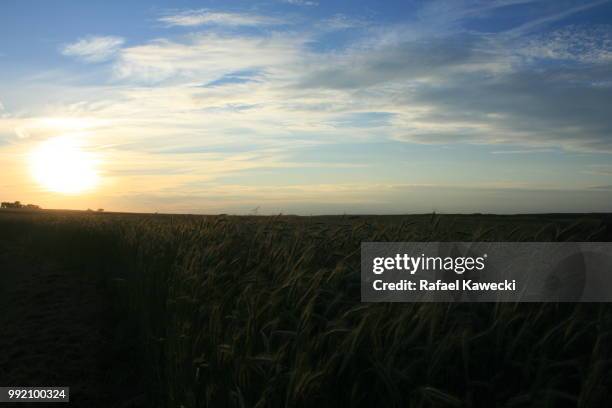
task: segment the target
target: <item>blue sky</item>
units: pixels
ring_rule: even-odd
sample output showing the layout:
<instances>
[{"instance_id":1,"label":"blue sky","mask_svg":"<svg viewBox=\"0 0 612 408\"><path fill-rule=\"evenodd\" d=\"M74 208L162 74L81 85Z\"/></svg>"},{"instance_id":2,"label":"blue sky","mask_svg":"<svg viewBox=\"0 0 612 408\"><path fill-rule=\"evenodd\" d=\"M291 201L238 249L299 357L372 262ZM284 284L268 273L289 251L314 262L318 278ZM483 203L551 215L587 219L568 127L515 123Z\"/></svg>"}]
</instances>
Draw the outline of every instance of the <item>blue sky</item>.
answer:
<instances>
[{"instance_id":1,"label":"blue sky","mask_svg":"<svg viewBox=\"0 0 612 408\"><path fill-rule=\"evenodd\" d=\"M509 0L359 1L272 0L259 2L229 1L7 1L0 2L0 163L6 170L0 178L1 199L19 199L51 207L77 208L96 207L135 211L247 213L258 206L260 213L345 213L482 212L612 211L612 1ZM94 164L100 179L95 188L75 194L53 192L31 174L31 152L57 137L74 139Z\"/></svg>"}]
</instances>

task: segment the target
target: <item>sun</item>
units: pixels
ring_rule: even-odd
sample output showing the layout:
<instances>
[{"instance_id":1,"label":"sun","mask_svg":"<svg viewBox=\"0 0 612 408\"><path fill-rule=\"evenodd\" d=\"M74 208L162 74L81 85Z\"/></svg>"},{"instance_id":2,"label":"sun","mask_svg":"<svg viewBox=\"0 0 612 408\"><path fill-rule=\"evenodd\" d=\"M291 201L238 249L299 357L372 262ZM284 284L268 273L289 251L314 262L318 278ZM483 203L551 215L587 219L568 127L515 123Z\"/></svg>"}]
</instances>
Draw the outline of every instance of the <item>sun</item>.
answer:
<instances>
[{"instance_id":1,"label":"sun","mask_svg":"<svg viewBox=\"0 0 612 408\"><path fill-rule=\"evenodd\" d=\"M99 184L99 175L97 171L97 161L94 155L84 150L78 140L72 137L62 136L49 139L43 142L32 151L29 158L31 171L34 178L45 190L65 194L79 194L93 189Z\"/></svg>"}]
</instances>

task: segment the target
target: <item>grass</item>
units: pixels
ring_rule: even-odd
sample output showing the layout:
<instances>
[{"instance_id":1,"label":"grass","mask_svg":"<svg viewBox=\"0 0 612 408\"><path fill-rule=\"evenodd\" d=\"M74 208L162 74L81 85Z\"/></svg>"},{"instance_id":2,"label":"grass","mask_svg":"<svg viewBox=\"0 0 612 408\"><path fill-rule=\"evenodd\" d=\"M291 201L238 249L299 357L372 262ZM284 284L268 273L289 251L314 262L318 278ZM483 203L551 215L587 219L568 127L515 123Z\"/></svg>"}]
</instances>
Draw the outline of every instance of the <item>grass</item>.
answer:
<instances>
[{"instance_id":1,"label":"grass","mask_svg":"<svg viewBox=\"0 0 612 408\"><path fill-rule=\"evenodd\" d=\"M359 252L361 241L580 241L609 239L609 227L599 215L571 216L474 216L268 217L194 216L0 212L0 238L18 240L41 259L52 258L96 272L112 295L117 319L116 341L129 343L138 354L151 406L184 407L330 407L334 406L437 407L599 407L612 398L612 309L606 304L366 304L360 303Z\"/></svg>"}]
</instances>

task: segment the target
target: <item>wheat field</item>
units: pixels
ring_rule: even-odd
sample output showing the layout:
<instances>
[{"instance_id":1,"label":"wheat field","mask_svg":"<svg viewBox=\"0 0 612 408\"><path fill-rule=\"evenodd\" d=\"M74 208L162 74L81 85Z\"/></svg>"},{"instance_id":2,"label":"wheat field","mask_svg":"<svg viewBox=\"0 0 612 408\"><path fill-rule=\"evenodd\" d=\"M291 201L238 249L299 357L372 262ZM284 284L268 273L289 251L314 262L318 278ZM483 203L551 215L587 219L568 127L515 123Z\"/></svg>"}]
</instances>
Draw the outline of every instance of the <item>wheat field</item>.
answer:
<instances>
[{"instance_id":1,"label":"wheat field","mask_svg":"<svg viewBox=\"0 0 612 408\"><path fill-rule=\"evenodd\" d=\"M442 216L438 215L404 216L262 217L93 214L74 212L4 212L0 212L0 240L8 248L21 248L39 262L46 260L89 274L109 301L113 322L111 340L133 358L128 376L125 365L109 367L107 376L130 379L147 393L144 406L173 407L498 407L599 407L612 398L612 309L606 304L372 304L360 303L360 242L365 241L572 241L609 240L609 218L596 215L572 216Z\"/></svg>"}]
</instances>

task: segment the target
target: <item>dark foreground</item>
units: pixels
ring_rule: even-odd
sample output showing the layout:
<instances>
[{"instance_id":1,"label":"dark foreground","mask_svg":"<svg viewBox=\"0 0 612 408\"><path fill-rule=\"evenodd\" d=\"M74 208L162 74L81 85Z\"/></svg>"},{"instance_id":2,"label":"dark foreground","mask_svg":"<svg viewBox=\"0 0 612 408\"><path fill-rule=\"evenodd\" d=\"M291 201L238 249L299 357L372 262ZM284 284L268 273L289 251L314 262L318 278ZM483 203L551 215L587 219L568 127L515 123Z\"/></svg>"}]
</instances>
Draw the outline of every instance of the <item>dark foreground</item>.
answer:
<instances>
[{"instance_id":1,"label":"dark foreground","mask_svg":"<svg viewBox=\"0 0 612 408\"><path fill-rule=\"evenodd\" d=\"M611 241L612 233L609 215L492 216L244 217L217 217L0 211L0 386L70 385L72 405L87 407L206 407L340 406L431 407L600 407L612 399L612 308L604 304L360 304L359 275L359 246L361 241L487 240L496 241Z\"/></svg>"}]
</instances>

